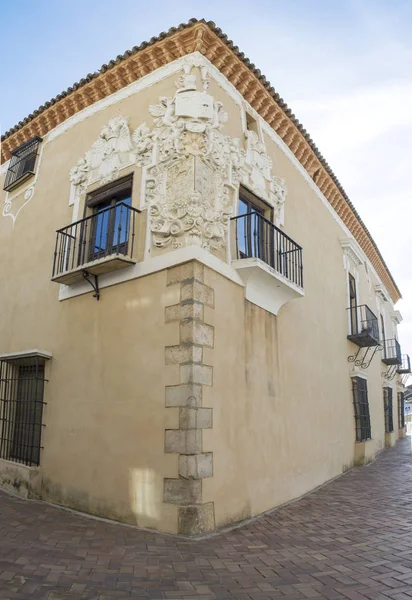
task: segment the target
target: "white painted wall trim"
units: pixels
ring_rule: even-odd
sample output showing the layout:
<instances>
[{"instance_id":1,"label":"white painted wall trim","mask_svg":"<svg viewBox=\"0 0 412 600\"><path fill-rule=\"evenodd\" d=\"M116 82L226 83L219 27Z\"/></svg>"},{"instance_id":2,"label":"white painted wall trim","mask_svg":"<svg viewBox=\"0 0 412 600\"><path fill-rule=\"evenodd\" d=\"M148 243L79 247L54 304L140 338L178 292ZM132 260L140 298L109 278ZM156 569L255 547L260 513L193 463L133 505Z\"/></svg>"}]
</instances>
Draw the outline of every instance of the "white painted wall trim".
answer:
<instances>
[{"instance_id":1,"label":"white painted wall trim","mask_svg":"<svg viewBox=\"0 0 412 600\"><path fill-rule=\"evenodd\" d=\"M368 379L368 377L367 373L359 368L360 367L353 366L351 370L350 371L350 377L352 378L359 377L366 380Z\"/></svg>"},{"instance_id":2,"label":"white painted wall trim","mask_svg":"<svg viewBox=\"0 0 412 600\"><path fill-rule=\"evenodd\" d=\"M132 266L116 271L99 276L99 288L102 289L161 271L167 268L193 260L197 260L206 266L219 273L228 279L244 287L244 283L236 271L236 270L206 250L197 246L189 246L169 252L153 258L149 258ZM64 300L91 292L92 291L90 285L84 282L71 286L63 285L60 286L59 300Z\"/></svg>"},{"instance_id":3,"label":"white painted wall trim","mask_svg":"<svg viewBox=\"0 0 412 600\"><path fill-rule=\"evenodd\" d=\"M52 353L43 350L34 349L28 350L12 353L0 354L0 360L11 360L27 358L33 358L37 357L42 358L48 360L52 358Z\"/></svg>"}]
</instances>

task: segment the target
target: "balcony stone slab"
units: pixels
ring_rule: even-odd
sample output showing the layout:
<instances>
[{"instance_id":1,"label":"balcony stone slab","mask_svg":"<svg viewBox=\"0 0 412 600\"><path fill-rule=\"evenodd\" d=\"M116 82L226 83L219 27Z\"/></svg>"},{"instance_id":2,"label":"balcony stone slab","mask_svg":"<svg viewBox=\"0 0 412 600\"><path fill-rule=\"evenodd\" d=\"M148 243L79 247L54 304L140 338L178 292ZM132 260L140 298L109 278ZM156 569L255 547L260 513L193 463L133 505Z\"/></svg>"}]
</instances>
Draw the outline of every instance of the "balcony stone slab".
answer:
<instances>
[{"instance_id":1,"label":"balcony stone slab","mask_svg":"<svg viewBox=\"0 0 412 600\"><path fill-rule=\"evenodd\" d=\"M232 266L238 273L245 285L245 295L246 299L273 314L277 315L282 306L290 301L304 296L304 290L300 287L290 281L284 276L259 258L245 258L232 261Z\"/></svg>"}]
</instances>

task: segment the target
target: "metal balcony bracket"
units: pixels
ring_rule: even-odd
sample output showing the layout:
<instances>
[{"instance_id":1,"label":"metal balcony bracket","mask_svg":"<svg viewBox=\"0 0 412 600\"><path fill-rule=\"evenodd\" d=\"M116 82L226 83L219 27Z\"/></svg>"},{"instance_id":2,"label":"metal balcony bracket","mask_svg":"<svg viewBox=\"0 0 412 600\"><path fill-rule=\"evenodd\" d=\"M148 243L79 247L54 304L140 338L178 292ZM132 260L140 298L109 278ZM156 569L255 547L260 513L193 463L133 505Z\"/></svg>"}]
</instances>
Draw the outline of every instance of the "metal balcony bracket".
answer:
<instances>
[{"instance_id":1,"label":"metal balcony bracket","mask_svg":"<svg viewBox=\"0 0 412 600\"><path fill-rule=\"evenodd\" d=\"M386 372L382 372L382 377L389 381L392 381L397 373L398 365L391 365Z\"/></svg>"},{"instance_id":2,"label":"metal balcony bracket","mask_svg":"<svg viewBox=\"0 0 412 600\"><path fill-rule=\"evenodd\" d=\"M353 363L354 361L357 366L359 366L359 364L358 357L362 349L360 346L357 351L356 354L348 356L348 362Z\"/></svg>"},{"instance_id":3,"label":"metal balcony bracket","mask_svg":"<svg viewBox=\"0 0 412 600\"><path fill-rule=\"evenodd\" d=\"M361 355L362 347L359 347L357 353L348 357L348 362L355 363L355 366L360 367L363 369L367 369L370 365L377 351L382 351L383 347L379 345L372 347L367 347L363 355Z\"/></svg>"},{"instance_id":4,"label":"metal balcony bracket","mask_svg":"<svg viewBox=\"0 0 412 600\"><path fill-rule=\"evenodd\" d=\"M83 271L83 276L85 280L89 283L95 293L93 295L94 299L95 297L98 302L100 298L100 292L98 282L98 276L96 275L92 275L86 271Z\"/></svg>"}]
</instances>

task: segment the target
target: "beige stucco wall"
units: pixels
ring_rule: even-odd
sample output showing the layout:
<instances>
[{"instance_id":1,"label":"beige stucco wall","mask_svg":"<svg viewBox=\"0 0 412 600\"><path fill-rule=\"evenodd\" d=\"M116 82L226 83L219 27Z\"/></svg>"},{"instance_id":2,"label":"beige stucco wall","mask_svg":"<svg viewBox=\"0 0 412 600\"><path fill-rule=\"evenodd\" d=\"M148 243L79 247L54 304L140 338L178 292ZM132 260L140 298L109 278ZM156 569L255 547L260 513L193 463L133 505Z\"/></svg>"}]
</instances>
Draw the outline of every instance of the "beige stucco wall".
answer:
<instances>
[{"instance_id":1,"label":"beige stucco wall","mask_svg":"<svg viewBox=\"0 0 412 600\"><path fill-rule=\"evenodd\" d=\"M0 306L0 354L42 347L54 355L47 367L46 401L41 468L43 498L92 513L166 531L177 531L177 506L163 503L163 479L177 477L177 454L164 454L164 430L178 428L178 409L165 408L165 386L178 383L178 366L165 366L165 347L178 343L178 323L165 323L165 307L179 301L177 288L166 286L166 270L103 289L98 303L88 293L59 303L59 286L50 280L56 229L71 222L69 171L91 146L103 126L115 115L129 116L131 131L144 121L154 123L147 109L161 97L174 95L175 75L84 119L44 146L33 199L22 209L13 227L12 219L0 217ZM213 408L213 428L203 431L203 452L213 452L213 477L203 480L203 502L214 502L217 526L253 515L295 498L353 466L355 458L355 436L349 362L346 357L358 349L347 341L347 284L340 241L346 235L293 163L269 137L265 136L266 149L274 164L274 172L286 179L288 191L284 231L304 248L305 297L285 305L277 317L244 300L244 287L207 268L204 282L215 291L215 309L205 307L205 321L214 327L214 349L204 349L205 362L213 367L213 385L204 389L204 405ZM373 438L377 452L385 446L381 371L386 370L378 353L367 372ZM208 90L230 115L223 132L233 137L243 138L240 108L214 80ZM374 274L359 266L359 301L377 312ZM135 169L133 205L139 206L140 169ZM141 215L139 258L143 258L146 214ZM392 305L383 304L389 328ZM396 385L394 381L394 423L397 427Z\"/></svg>"}]
</instances>

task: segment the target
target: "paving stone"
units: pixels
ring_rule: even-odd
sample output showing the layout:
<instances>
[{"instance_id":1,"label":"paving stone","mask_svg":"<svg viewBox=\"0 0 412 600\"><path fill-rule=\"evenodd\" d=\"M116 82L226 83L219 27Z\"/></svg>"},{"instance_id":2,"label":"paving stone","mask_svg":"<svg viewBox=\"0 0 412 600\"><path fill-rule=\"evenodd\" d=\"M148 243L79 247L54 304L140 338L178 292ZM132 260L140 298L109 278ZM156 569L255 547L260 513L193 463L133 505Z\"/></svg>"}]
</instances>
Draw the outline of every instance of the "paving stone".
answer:
<instances>
[{"instance_id":1,"label":"paving stone","mask_svg":"<svg viewBox=\"0 0 412 600\"><path fill-rule=\"evenodd\" d=\"M119 600L126 598L221 600L306 600L412 600L412 459L410 438L406 438L393 447L382 452L374 463L351 471L308 496L235 529L198 540L191 540L144 531L83 517L38 501L28 501L0 492L0 600ZM172 389L168 398L171 405L187 407L199 406L200 399L192 403L188 400L196 386L191 384ZM213 504L186 506L179 519L188 525L202 511L213 520ZM186 408L183 417L190 426L193 415ZM198 482L189 479L189 486Z\"/></svg>"}]
</instances>

